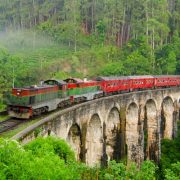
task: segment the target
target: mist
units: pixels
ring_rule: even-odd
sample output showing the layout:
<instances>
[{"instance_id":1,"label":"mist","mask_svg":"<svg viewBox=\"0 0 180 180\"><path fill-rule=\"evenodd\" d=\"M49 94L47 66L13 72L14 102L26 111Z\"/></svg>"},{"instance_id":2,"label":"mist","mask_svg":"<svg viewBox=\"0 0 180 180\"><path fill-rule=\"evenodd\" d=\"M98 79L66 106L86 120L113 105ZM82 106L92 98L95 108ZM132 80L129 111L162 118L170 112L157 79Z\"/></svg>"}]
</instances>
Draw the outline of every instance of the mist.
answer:
<instances>
[{"instance_id":1,"label":"mist","mask_svg":"<svg viewBox=\"0 0 180 180\"><path fill-rule=\"evenodd\" d=\"M0 44L6 48L7 48L9 52L14 53L22 52L35 51L38 49L45 48L54 47L52 46L57 46L57 42L56 44L50 37L43 35L36 31L33 31L27 30L25 31L16 31L0 32Z\"/></svg>"}]
</instances>

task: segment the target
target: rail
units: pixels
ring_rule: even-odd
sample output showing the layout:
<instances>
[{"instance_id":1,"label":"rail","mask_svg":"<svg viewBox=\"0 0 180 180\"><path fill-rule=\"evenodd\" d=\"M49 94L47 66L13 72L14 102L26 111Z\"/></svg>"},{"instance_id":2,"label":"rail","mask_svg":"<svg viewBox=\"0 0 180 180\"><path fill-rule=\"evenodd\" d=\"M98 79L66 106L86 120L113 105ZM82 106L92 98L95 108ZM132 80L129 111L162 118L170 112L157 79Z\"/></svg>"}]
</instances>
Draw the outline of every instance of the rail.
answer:
<instances>
[{"instance_id":1,"label":"rail","mask_svg":"<svg viewBox=\"0 0 180 180\"><path fill-rule=\"evenodd\" d=\"M0 123L0 134L1 134L14 128L20 124L25 123L23 122L27 122L28 121L23 121L20 119L10 118L5 120L1 122Z\"/></svg>"}]
</instances>

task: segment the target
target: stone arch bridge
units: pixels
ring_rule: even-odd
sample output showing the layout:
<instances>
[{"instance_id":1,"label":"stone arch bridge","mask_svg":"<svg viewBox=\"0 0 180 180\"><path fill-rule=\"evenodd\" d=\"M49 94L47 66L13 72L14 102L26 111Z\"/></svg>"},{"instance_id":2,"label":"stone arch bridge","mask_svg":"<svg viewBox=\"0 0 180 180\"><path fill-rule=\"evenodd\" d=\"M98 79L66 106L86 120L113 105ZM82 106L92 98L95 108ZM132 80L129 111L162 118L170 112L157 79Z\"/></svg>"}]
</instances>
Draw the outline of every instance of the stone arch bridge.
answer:
<instances>
[{"instance_id":1,"label":"stone arch bridge","mask_svg":"<svg viewBox=\"0 0 180 180\"><path fill-rule=\"evenodd\" d=\"M43 136L52 135L63 138L71 145L75 152L77 159L82 161L91 166L98 164L103 164L110 160L117 160L125 159L128 161L134 161L139 164L146 159L150 159L158 162L160 157L161 151L160 142L162 138L167 138L171 139L176 136L177 128L177 120L179 120L179 108L180 88L169 88L165 89L159 89L133 92L106 97L87 102L53 113L46 118L29 127L12 138L15 139L19 139L24 143L25 143L37 137L38 133Z\"/></svg>"}]
</instances>

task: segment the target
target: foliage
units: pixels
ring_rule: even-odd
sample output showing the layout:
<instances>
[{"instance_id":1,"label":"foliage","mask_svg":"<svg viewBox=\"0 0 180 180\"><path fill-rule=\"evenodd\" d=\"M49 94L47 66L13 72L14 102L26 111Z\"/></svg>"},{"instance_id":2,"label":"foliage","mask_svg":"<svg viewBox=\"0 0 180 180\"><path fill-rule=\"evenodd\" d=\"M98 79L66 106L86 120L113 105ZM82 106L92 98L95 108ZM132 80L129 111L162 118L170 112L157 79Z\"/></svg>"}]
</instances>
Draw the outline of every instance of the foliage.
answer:
<instances>
[{"instance_id":1,"label":"foliage","mask_svg":"<svg viewBox=\"0 0 180 180\"><path fill-rule=\"evenodd\" d=\"M122 163L118 163L114 161L110 161L108 165L108 167L104 168L95 167L91 168L89 167L84 168L81 174L82 177L87 177L87 179L97 179L108 180L112 179L116 180L129 179L141 179L150 180L155 179L155 175L157 167L156 167L154 163L150 161L146 161L142 164L140 169L139 170L135 164L136 163L132 163L127 166L126 166Z\"/></svg>"},{"instance_id":2,"label":"foliage","mask_svg":"<svg viewBox=\"0 0 180 180\"><path fill-rule=\"evenodd\" d=\"M31 150L33 155L40 156L44 156L47 152L48 154L50 153L58 155L60 158L65 160L65 162L74 161L75 161L75 157L74 153L66 143L64 140L58 139L50 136L45 139L46 138L39 137L34 141L30 142L30 143L24 146L25 150Z\"/></svg>"},{"instance_id":3,"label":"foliage","mask_svg":"<svg viewBox=\"0 0 180 180\"><path fill-rule=\"evenodd\" d=\"M116 62L114 63L110 63L106 64L104 68L103 67L100 74L104 75L104 76L119 75L119 76L124 74L125 70L124 72L124 67L122 63Z\"/></svg>"},{"instance_id":4,"label":"foliage","mask_svg":"<svg viewBox=\"0 0 180 180\"><path fill-rule=\"evenodd\" d=\"M127 166L122 163L118 163L114 161L110 161L107 167L89 167L84 164L75 162L75 158L74 153L70 148L65 142L66 141L53 137L49 137L45 138L39 137L37 139L23 146L18 143L17 141L4 139L0 139L0 175L1 179L37 179L37 177L40 179L82 179L86 178L87 180L93 179L108 180L113 179L117 180L126 179L143 179L147 180L156 179L157 175L156 172L159 173L158 168L153 162L149 161L144 161L139 168L133 162L128 164ZM164 169L163 173L164 173L163 177L168 180L175 179L179 179L180 175L180 162L173 163Z\"/></svg>"},{"instance_id":5,"label":"foliage","mask_svg":"<svg viewBox=\"0 0 180 180\"><path fill-rule=\"evenodd\" d=\"M166 139L162 140L162 149L161 162L162 170L163 170L171 166L171 164L175 163L179 161L180 161L180 152L179 154L180 150L180 131L178 131L178 133L177 137L173 140ZM180 124L178 121L178 129L180 128Z\"/></svg>"},{"instance_id":6,"label":"foliage","mask_svg":"<svg viewBox=\"0 0 180 180\"><path fill-rule=\"evenodd\" d=\"M26 146L25 148L15 141L12 141L4 139L0 139L0 145L1 143L0 152L0 175L1 179L37 179L37 177L40 179L73 179L77 178L78 180L79 175L76 170L75 163L69 164L64 162L74 159L72 152L64 141L55 139L51 137L46 140L44 139L39 139ZM46 144L40 144L44 142Z\"/></svg>"},{"instance_id":7,"label":"foliage","mask_svg":"<svg viewBox=\"0 0 180 180\"><path fill-rule=\"evenodd\" d=\"M168 179L169 178L171 178L166 176L172 176L169 174L173 174L175 170L176 171L177 171L172 177L175 177L177 175L178 178L180 172L178 168L179 168L180 156L180 131L178 131L177 137L173 140L166 139L162 140L162 150L161 159L160 168L163 174L162 176L166 175L164 176ZM180 127L180 122L178 122L178 130Z\"/></svg>"},{"instance_id":8,"label":"foliage","mask_svg":"<svg viewBox=\"0 0 180 180\"><path fill-rule=\"evenodd\" d=\"M165 169L165 179L170 180L176 180L180 179L180 162L175 163L171 164L170 169L168 168L169 169Z\"/></svg>"},{"instance_id":9,"label":"foliage","mask_svg":"<svg viewBox=\"0 0 180 180\"><path fill-rule=\"evenodd\" d=\"M69 0L65 1L61 0L56 0L52 1L46 0L13 0L11 1L1 0L0 5L0 83L0 109L4 109L3 98L4 94L14 86L16 87L37 84L41 80L49 78L57 78L62 79L69 76L84 77L93 77L99 75L132 75L155 74L180 74L180 17L179 15L180 1L166 0L157 1L153 0L143 1L145 0L123 0L119 1L115 0Z\"/></svg>"}]
</instances>

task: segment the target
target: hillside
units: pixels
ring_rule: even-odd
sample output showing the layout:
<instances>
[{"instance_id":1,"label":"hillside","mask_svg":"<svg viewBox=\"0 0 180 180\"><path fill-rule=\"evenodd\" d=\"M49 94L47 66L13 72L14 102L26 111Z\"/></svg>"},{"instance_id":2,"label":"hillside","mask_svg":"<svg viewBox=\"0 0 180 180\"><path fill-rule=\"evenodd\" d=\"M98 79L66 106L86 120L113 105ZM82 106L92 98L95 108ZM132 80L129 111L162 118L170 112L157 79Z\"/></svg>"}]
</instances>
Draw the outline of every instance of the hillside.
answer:
<instances>
[{"instance_id":1,"label":"hillside","mask_svg":"<svg viewBox=\"0 0 180 180\"><path fill-rule=\"evenodd\" d=\"M1 86L0 93L0 97L13 86L17 87L37 83L42 79L51 78L64 78L69 76L84 77L90 78L99 75L119 75L152 74L180 74L180 0L163 0L159 1L155 0L68 0L56 0L52 1L46 0L10 0L12 1L0 0L0 62L0 82Z\"/></svg>"}]
</instances>

